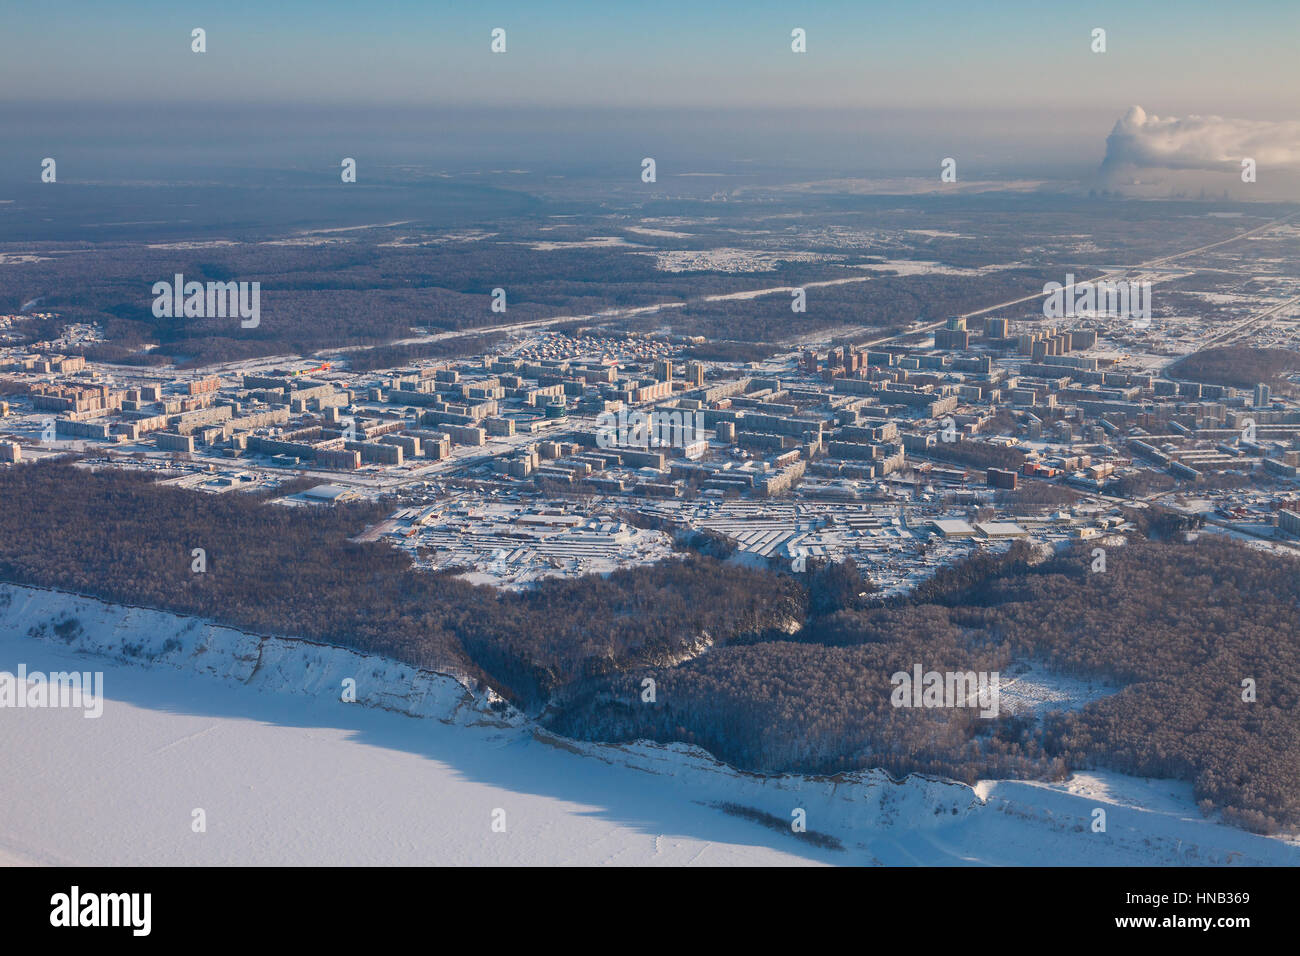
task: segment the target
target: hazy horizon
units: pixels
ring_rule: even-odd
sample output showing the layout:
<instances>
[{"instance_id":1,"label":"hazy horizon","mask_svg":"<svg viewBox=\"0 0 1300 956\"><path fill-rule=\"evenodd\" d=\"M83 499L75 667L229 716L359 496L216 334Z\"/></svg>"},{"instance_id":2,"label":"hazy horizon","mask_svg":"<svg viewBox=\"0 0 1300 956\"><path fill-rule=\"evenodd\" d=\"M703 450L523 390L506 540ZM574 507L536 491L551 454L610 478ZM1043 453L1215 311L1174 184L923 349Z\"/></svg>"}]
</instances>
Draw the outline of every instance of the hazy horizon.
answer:
<instances>
[{"instance_id":1,"label":"hazy horizon","mask_svg":"<svg viewBox=\"0 0 1300 956\"><path fill-rule=\"evenodd\" d=\"M582 0L540 8L515 2L441 11L408 1L376 8L291 0L272 9L238 0L201 14L150 1L108 10L83 2L8 12L0 73L0 183L31 181L42 157L58 157L62 183L238 181L240 170L335 170L342 156L356 157L364 182L384 181L409 166L452 175L500 166L545 176L635 177L642 157L655 156L663 177L725 175L746 182L879 178L936 179L941 159L956 158L959 183L1035 179L1068 189L1093 186L1103 167L1110 184L1150 194L1218 193L1232 186L1241 156L1257 157L1262 175L1239 198L1300 199L1300 68L1291 48L1300 20L1297 5L1261 0L1224 9L1213 3L1094 4L1087 11L1053 10L1018 0L992 13L945 1L908 6L831 2L804 9L768 2L614 8ZM205 52L191 50L194 28L205 30ZM804 30L806 53L793 52L791 33ZM492 33L504 29L505 52L492 52ZM1106 30L1104 52L1094 51L1096 28Z\"/></svg>"}]
</instances>

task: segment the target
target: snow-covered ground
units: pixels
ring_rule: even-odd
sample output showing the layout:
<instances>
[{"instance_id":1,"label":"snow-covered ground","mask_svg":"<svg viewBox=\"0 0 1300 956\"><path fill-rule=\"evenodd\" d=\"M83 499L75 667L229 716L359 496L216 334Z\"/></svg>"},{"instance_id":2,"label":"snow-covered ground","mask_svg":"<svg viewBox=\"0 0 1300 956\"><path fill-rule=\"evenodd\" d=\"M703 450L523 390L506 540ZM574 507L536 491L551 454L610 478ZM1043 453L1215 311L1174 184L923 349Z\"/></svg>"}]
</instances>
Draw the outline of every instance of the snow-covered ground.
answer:
<instances>
[{"instance_id":1,"label":"snow-covered ground","mask_svg":"<svg viewBox=\"0 0 1300 956\"><path fill-rule=\"evenodd\" d=\"M803 251L781 252L733 248L713 248L701 250L667 250L644 254L654 256L656 269L665 272L710 271L733 273L744 273L774 271L781 263L791 262L808 263L842 260L843 256Z\"/></svg>"},{"instance_id":2,"label":"snow-covered ground","mask_svg":"<svg viewBox=\"0 0 1300 956\"><path fill-rule=\"evenodd\" d=\"M495 712L452 678L329 646L253 635L161 612L119 607L55 592L0 585L0 671L102 670L106 702L99 720L72 709L0 708L0 864L608 864L631 865L911 864L1300 863L1297 847L1208 822L1195 811L1188 785L1099 774L1078 775L1062 785L986 781L975 788L915 776L899 784L874 771L824 778L745 775L683 746L579 744L541 732L517 714ZM817 843L783 825L800 808ZM338 700L347 677L356 679L357 704ZM1090 831L1095 807L1107 811L1107 832ZM194 811L204 813L207 832L193 832Z\"/></svg>"},{"instance_id":3,"label":"snow-covered ground","mask_svg":"<svg viewBox=\"0 0 1300 956\"><path fill-rule=\"evenodd\" d=\"M1089 703L1116 692L1119 688L1100 680L1076 678L1050 670L1039 661L1016 661L1000 674L999 687L1000 707L1002 711L1014 714L1026 713L1038 717L1049 711L1080 710Z\"/></svg>"}]
</instances>

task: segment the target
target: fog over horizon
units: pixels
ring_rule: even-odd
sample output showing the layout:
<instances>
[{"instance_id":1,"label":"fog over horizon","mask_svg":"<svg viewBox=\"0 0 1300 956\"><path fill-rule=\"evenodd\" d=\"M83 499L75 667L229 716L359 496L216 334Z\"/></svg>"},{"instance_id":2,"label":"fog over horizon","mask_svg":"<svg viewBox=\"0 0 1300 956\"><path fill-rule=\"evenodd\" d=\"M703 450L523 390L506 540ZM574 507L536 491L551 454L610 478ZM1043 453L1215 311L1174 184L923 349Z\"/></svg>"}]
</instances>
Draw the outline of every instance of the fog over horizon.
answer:
<instances>
[{"instance_id":1,"label":"fog over horizon","mask_svg":"<svg viewBox=\"0 0 1300 956\"><path fill-rule=\"evenodd\" d=\"M935 180L942 159L956 158L960 183L1035 181L1045 190L1116 189L1163 183L1165 194L1230 190L1235 198L1300 199L1300 123L1208 115L1168 116L1138 105L1084 110L612 110L403 107L366 109L234 104L199 106L171 104L0 106L0 121L10 133L0 145L0 178L22 182L42 155L58 155L62 182L124 184L205 182L244 186L279 176L332 174L342 156L355 156L370 182L405 182L427 176L506 176L524 191L554 185L558 179L616 179L637 173L642 157L654 155L664 178L713 178L727 188L827 181ZM1259 163L1261 179L1249 193L1238 189L1240 159L1248 155Z\"/></svg>"},{"instance_id":2,"label":"fog over horizon","mask_svg":"<svg viewBox=\"0 0 1300 956\"><path fill-rule=\"evenodd\" d=\"M1144 195L1222 192L1221 180L1244 155L1258 159L1260 180L1245 197L1295 199L1300 77L1292 41L1300 32L1300 6L1276 0L1131 4L1105 0L1080 11L1010 0L993 13L951 0L926 0L902 10L886 3L828 1L797 9L769 1L704 5L671 0L647 7L569 0L542 8L514 0L465 9L439 9L408 0L360 10L345 2L288 0L271 8L244 0L193 11L150 0L111 10L74 0L56 8L7 11L0 81L0 183L31 179L34 161L58 155L61 182L239 182L253 173L332 172L344 156L355 157L371 183L415 173L490 175L494 165L544 177L619 178L653 155L668 183L685 174L730 178L727 186L823 180L933 179L943 158L957 160L959 182L1040 180L1050 189L1138 189ZM193 30L205 33L202 55L190 49ZM1124 126L1135 109L1153 121ZM501 30L501 56L489 47Z\"/></svg>"}]
</instances>

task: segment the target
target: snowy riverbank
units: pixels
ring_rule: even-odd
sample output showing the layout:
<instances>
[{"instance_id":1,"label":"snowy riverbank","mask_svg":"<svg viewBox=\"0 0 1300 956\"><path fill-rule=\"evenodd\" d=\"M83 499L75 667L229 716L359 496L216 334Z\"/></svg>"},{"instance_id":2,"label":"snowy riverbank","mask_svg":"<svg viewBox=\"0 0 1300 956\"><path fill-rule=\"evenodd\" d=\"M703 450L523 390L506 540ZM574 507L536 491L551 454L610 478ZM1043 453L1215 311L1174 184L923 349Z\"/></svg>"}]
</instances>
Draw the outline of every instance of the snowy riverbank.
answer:
<instances>
[{"instance_id":1,"label":"snowy riverbank","mask_svg":"<svg viewBox=\"0 0 1300 956\"><path fill-rule=\"evenodd\" d=\"M1002 781L971 786L914 776L900 783L871 770L828 778L739 773L693 748L642 743L620 746L577 743L540 731L524 718L468 691L457 679L337 647L252 634L158 611L128 608L49 590L0 585L0 671L103 670L105 703L103 717L90 721L74 710L0 709L0 758L8 770L0 824L0 862L115 864L341 863L346 864L995 864L1300 863L1300 849L1201 819L1187 785L1090 773L1059 785ZM789 832L793 810L804 810L812 839ZM1091 832L1092 810L1107 811L1107 833ZM346 679L356 680L356 704L339 700ZM195 809L206 817L207 832L192 831Z\"/></svg>"}]
</instances>

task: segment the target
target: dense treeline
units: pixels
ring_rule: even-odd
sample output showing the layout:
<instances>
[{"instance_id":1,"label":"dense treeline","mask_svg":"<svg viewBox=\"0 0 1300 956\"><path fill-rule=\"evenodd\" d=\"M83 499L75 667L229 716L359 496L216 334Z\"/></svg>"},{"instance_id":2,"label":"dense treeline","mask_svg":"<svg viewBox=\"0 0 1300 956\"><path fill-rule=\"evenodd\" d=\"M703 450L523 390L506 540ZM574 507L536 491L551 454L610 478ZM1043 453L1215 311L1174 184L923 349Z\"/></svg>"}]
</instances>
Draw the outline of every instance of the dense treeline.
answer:
<instances>
[{"instance_id":1,"label":"dense treeline","mask_svg":"<svg viewBox=\"0 0 1300 956\"><path fill-rule=\"evenodd\" d=\"M166 362L206 364L277 354L304 354L351 345L378 346L411 336L413 328L468 332L567 314L588 315L619 307L639 306L761 286L766 281L752 276L682 275L657 272L650 258L615 248L530 249L526 242L500 240L411 246L387 244L388 234L312 245L273 241L198 248L88 243L74 256L53 257L0 269L0 311L13 310L36 295L42 309L58 313L59 319L24 322L16 329L30 342L49 341L69 322L94 322L102 327L105 341L81 349L91 358L147 364ZM178 273L188 281L244 281L261 283L260 322L256 328L242 328L238 319L156 318L152 313L152 284ZM507 290L508 312L493 313L491 292L498 286ZM157 346L147 356L144 345Z\"/></svg>"},{"instance_id":2,"label":"dense treeline","mask_svg":"<svg viewBox=\"0 0 1300 956\"><path fill-rule=\"evenodd\" d=\"M1125 686L1119 693L1049 722L1046 745L1072 766L1104 766L1129 773L1192 780L1198 794L1236 820L1261 831L1300 824L1300 795L1293 786L1300 775L1300 561L1257 551L1217 535L1201 535L1195 544L1140 541L1108 552L1105 573L1091 572L1091 549L1083 545L1025 574L990 582L978 595L988 606L961 612L967 625L978 624L1010 643L1014 653L1039 656L1066 673L1105 676ZM1255 700L1243 700L1245 680L1253 681Z\"/></svg>"},{"instance_id":3,"label":"dense treeline","mask_svg":"<svg viewBox=\"0 0 1300 956\"><path fill-rule=\"evenodd\" d=\"M1300 368L1300 353L1288 349L1230 346L1203 350L1189 355L1170 366L1168 373L1171 377L1199 382L1252 389L1257 383L1268 383L1277 388L1292 388L1284 377Z\"/></svg>"},{"instance_id":4,"label":"dense treeline","mask_svg":"<svg viewBox=\"0 0 1300 956\"><path fill-rule=\"evenodd\" d=\"M351 352L345 357L352 371L359 372L390 369L407 365L422 359L444 359L477 357L497 351L508 338L502 333L481 333L454 336L429 342L425 342L373 347Z\"/></svg>"},{"instance_id":5,"label":"dense treeline","mask_svg":"<svg viewBox=\"0 0 1300 956\"><path fill-rule=\"evenodd\" d=\"M1053 774L1089 766L1191 781L1204 807L1222 809L1227 819L1263 832L1300 825L1300 796L1293 785L1300 772L1300 562L1251 550L1228 539L1203 535L1195 544L1138 540L1108 551L1105 572L1094 572L1091 545L1082 544L1049 558L1020 543L1003 556L986 554L942 571L909 597L869 610L844 610L813 619L788 642L733 646L674 668L625 675L572 687L549 721L563 732L621 740L639 738L694 741L746 769L816 771L880 765L892 771L927 770L967 781L985 775ZM980 720L969 710L892 708L887 675L920 662L927 670L1001 670L1025 658L1040 661L1055 671L1106 682L1118 690L1075 712L1059 712L1040 723L1025 719ZM647 675L658 684L655 704L644 703L637 691ZM1253 681L1255 700L1242 700L1245 679Z\"/></svg>"},{"instance_id":6,"label":"dense treeline","mask_svg":"<svg viewBox=\"0 0 1300 956\"><path fill-rule=\"evenodd\" d=\"M682 360L695 360L740 363L762 361L781 351L783 347L774 343L754 342L711 341L690 346L682 350L681 355Z\"/></svg>"},{"instance_id":7,"label":"dense treeline","mask_svg":"<svg viewBox=\"0 0 1300 956\"><path fill-rule=\"evenodd\" d=\"M348 540L387 511L378 505L351 505L330 509L287 508L241 494L205 495L153 484L143 475L55 464L0 469L0 579L65 589L118 602L194 614L263 633L320 639L430 667L463 670L530 708L542 705L558 685L634 663L665 663L682 657L706 634L718 644L748 631L798 622L804 614L802 592L790 579L697 556L610 575L549 582L521 595L471 585L450 575L415 571L406 555L384 543ZM191 571L194 548L206 551L206 572Z\"/></svg>"},{"instance_id":8,"label":"dense treeline","mask_svg":"<svg viewBox=\"0 0 1300 956\"><path fill-rule=\"evenodd\" d=\"M414 569L404 554L384 543L351 541L385 506L292 509L233 493L216 497L152 484L146 476L54 463L0 470L0 579L72 590L110 600L196 614L257 631L325 640L485 680L561 732L590 739L688 741L748 770L824 772L878 766L897 774L921 770L968 781L987 776L1058 776L1072 769L1095 767L1192 781L1199 801L1233 821L1264 832L1300 825L1300 564L1211 534L1187 543L1161 512L1146 516L1151 539L1107 548L1105 570L1096 572L1091 541L1057 553L1021 543L944 568L909 595L881 601L850 564L818 566L799 576L747 568L695 553L635 570L541 584L530 592L506 593ZM976 708L896 708L889 676L919 664L926 670L1011 672L1024 660L1107 685L1112 691L1081 708L1048 716L980 718ZM192 548L207 551L207 572L191 571ZM645 699L646 677L655 680L653 700Z\"/></svg>"},{"instance_id":9,"label":"dense treeline","mask_svg":"<svg viewBox=\"0 0 1300 956\"><path fill-rule=\"evenodd\" d=\"M899 276L880 273L863 282L806 288L806 312L792 313L790 293L784 292L744 299L690 302L684 307L621 320L615 326L641 331L669 327L678 334L704 336L712 341L767 343L796 342L802 337L844 327L900 330L916 320L935 320L1002 301L1014 299L1042 289L1045 276L1035 271L1008 270L975 277L926 274ZM761 277L758 287L796 286L820 278L814 265L807 263L786 263L774 271L745 276L751 283L756 275ZM827 274L826 278L841 279L848 274L872 275L850 267Z\"/></svg>"},{"instance_id":10,"label":"dense treeline","mask_svg":"<svg viewBox=\"0 0 1300 956\"><path fill-rule=\"evenodd\" d=\"M49 341L65 321L99 322L107 342L86 347L89 355L111 361L206 363L358 345L380 345L409 336L412 327L465 331L559 315L596 315L610 309L667 302L692 304L629 320L629 327L675 329L738 342L778 342L836 327L900 328L918 318L937 319L1030 294L1070 272L1082 275L1116 260L1140 261L1220 239L1263 219L1215 220L1176 203L1135 216L1121 204L1089 199L1067 205L1030 196L907 197L801 193L797 200L775 194L722 204L684 199L656 206L658 213L684 216L690 223L646 233L642 198L624 202L595 182L546 200L518 189L443 180L392 182L346 191L290 178L267 190L264 185L185 185L183 200L172 187L77 187L22 195L10 220L24 225L0 251L35 256L35 261L11 261L0 273L0 312L16 311L31 300L61 316L58 321L21 323L29 342ZM257 327L153 319L151 285L180 271L189 280L261 281L263 322ZM738 302L701 302L706 296L843 278L891 261L929 263L971 271L958 275L942 268L895 276L879 270L869 282L808 288L808 312L792 315L784 293ZM772 268L766 272L660 271L657 253L733 248L760 254ZM509 313L491 313L491 289L507 288ZM1037 302L1007 308L1008 317L1041 315ZM95 242L84 241L86 216L99 217ZM335 227L340 221L357 225L346 230L302 231L311 223ZM113 222L120 208L136 208L139 220ZM1033 248L1032 266L1000 267L1026 261L1025 248ZM1258 210L1261 217L1284 214L1272 206ZM1202 291L1191 279L1176 285Z\"/></svg>"},{"instance_id":11,"label":"dense treeline","mask_svg":"<svg viewBox=\"0 0 1300 956\"><path fill-rule=\"evenodd\" d=\"M835 648L784 641L723 648L673 668L639 670L584 684L563 695L548 720L552 729L574 736L622 740L642 738L684 741L699 745L734 765L755 770L827 773L880 766L897 776L920 770L973 782L981 776L1016 777L1062 774L1065 764L1046 755L1040 743L1012 718L984 719L975 708L897 708L892 705L890 674L911 671L915 662L938 671L997 671L1007 658L1000 647L972 653L964 644L960 630L950 626L937 633L899 632L896 641ZM644 700L644 678L655 680L654 701Z\"/></svg>"},{"instance_id":12,"label":"dense treeline","mask_svg":"<svg viewBox=\"0 0 1300 956\"><path fill-rule=\"evenodd\" d=\"M0 270L0 312L39 295L41 308L58 313L60 319L26 322L19 330L29 342L48 341L68 322L94 322L103 329L104 341L77 348L89 358L131 364L212 364L276 354L304 354L346 346L381 346L411 336L413 328L468 332L566 315L596 316L609 310L664 303L689 304L622 321L625 329L670 329L730 343L724 349L706 348L700 357L752 360L771 354L746 343L768 343L841 326L899 328L918 318L935 318L1026 294L1042 286L1044 276L1027 270L1007 270L984 276L880 275L864 283L809 288L808 312L794 316L785 293L731 301L704 301L708 296L843 278L847 263L780 261L769 272L660 271L642 236L635 247L582 245L592 226L573 223L563 233L545 232L526 221L511 224L508 232L471 241L394 244L390 233L379 230L350 237L312 237L221 245L84 243L74 255L52 256ZM238 319L155 318L151 285L178 273L188 281L244 281L261 283L260 324L243 329ZM492 313L492 289L507 289L508 312ZM732 234L684 243L686 247L736 242ZM683 243L659 237L654 248L668 249Z\"/></svg>"}]
</instances>

